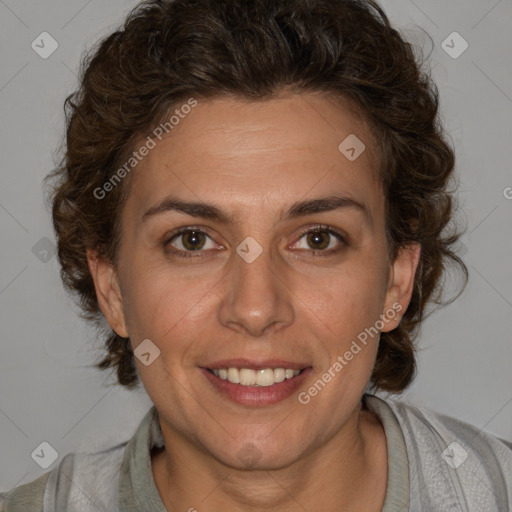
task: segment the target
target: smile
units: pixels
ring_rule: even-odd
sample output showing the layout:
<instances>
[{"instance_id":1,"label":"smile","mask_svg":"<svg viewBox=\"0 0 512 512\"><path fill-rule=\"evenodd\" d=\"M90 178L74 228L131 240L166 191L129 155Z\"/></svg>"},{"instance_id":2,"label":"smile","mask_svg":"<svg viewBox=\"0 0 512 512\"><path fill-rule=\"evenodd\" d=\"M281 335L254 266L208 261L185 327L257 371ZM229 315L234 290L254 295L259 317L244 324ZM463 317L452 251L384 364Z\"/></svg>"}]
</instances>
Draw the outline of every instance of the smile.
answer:
<instances>
[{"instance_id":1,"label":"smile","mask_svg":"<svg viewBox=\"0 0 512 512\"><path fill-rule=\"evenodd\" d=\"M200 370L214 390L218 395L238 404L248 406L268 406L285 400L298 392L312 372L312 366L291 369L281 366L252 368L223 365L216 365L216 368L201 367Z\"/></svg>"}]
</instances>

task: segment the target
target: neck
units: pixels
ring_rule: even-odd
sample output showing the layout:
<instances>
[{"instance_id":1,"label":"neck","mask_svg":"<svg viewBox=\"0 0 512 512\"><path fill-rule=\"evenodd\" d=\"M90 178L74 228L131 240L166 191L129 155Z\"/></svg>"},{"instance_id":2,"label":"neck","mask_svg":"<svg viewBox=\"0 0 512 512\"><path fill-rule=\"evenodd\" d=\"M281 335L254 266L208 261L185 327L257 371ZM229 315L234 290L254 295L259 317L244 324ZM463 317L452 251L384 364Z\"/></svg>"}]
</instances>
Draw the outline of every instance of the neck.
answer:
<instances>
[{"instance_id":1,"label":"neck","mask_svg":"<svg viewBox=\"0 0 512 512\"><path fill-rule=\"evenodd\" d=\"M339 432L325 443L289 466L270 470L240 470L229 467L201 451L174 431L162 429L167 449L152 455L153 472L156 484L167 510L197 510L201 512L224 510L243 510L253 512L262 512L271 509L286 512L309 510L319 510L329 511L358 508L370 511L381 511L385 496L387 477L387 454L385 433L377 417L371 413L358 408Z\"/></svg>"}]
</instances>

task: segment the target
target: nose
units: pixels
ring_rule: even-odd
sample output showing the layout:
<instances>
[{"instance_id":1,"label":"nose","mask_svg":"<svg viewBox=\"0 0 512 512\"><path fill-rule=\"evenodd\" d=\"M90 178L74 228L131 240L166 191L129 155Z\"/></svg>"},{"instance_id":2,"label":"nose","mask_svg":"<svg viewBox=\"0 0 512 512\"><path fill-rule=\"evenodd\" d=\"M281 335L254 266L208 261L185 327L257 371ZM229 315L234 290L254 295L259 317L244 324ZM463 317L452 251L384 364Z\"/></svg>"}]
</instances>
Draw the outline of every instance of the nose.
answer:
<instances>
[{"instance_id":1,"label":"nose","mask_svg":"<svg viewBox=\"0 0 512 512\"><path fill-rule=\"evenodd\" d=\"M294 312L292 301L293 293L285 281L286 277L284 266L279 261L272 261L272 256L269 250L264 250L255 260L250 263L236 253L233 256L232 266L223 281L223 291L222 300L218 311L220 323L224 326L255 337L260 337L270 330L277 330L293 323L294 319Z\"/></svg>"}]
</instances>

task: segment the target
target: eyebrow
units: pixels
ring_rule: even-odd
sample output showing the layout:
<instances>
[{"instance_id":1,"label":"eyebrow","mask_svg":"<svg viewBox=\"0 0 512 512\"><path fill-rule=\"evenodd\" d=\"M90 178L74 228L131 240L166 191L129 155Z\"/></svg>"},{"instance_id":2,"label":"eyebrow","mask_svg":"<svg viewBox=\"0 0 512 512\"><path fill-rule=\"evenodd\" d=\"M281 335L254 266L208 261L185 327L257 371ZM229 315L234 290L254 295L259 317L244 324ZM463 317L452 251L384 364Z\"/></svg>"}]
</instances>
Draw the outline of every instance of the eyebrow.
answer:
<instances>
[{"instance_id":1,"label":"eyebrow","mask_svg":"<svg viewBox=\"0 0 512 512\"><path fill-rule=\"evenodd\" d=\"M373 226L373 218L370 210L365 204L349 197L337 195L331 195L329 196L295 202L285 213L280 220L286 220L298 218L304 216L325 212L343 209L349 209L363 213L368 223ZM231 214L223 211L215 205L202 202L192 202L180 200L176 197L171 196L166 198L156 205L148 209L142 216L142 222L147 221L151 217L171 211L177 211L195 217L200 217L217 221L227 225L233 225L235 222L235 217Z\"/></svg>"}]
</instances>

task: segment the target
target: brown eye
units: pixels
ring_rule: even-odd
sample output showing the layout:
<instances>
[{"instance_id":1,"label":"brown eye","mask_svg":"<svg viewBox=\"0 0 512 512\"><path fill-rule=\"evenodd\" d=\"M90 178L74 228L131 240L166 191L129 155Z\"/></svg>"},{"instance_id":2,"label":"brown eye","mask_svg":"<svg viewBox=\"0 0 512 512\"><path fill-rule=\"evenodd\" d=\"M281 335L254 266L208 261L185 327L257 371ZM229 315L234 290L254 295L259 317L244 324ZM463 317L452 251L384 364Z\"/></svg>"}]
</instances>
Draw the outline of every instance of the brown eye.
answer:
<instances>
[{"instance_id":1,"label":"brown eye","mask_svg":"<svg viewBox=\"0 0 512 512\"><path fill-rule=\"evenodd\" d=\"M326 231L317 231L315 232L311 232L307 233L307 241L313 249L317 249L322 250L329 246L330 236Z\"/></svg>"},{"instance_id":2,"label":"brown eye","mask_svg":"<svg viewBox=\"0 0 512 512\"><path fill-rule=\"evenodd\" d=\"M299 241L295 244L295 248L308 250L313 253L313 256L318 253L326 256L335 254L345 246L348 245L344 236L327 226L316 226L303 232L299 238ZM301 247L299 242L303 239L305 240L305 244Z\"/></svg>"},{"instance_id":3,"label":"brown eye","mask_svg":"<svg viewBox=\"0 0 512 512\"><path fill-rule=\"evenodd\" d=\"M197 256L200 256L204 249L215 249L216 246L208 235L203 230L188 228L187 229L183 229L175 233L163 243L165 249L172 254L185 257L190 257L194 255L191 253L198 252ZM206 247L209 239L210 241L210 247Z\"/></svg>"},{"instance_id":4,"label":"brown eye","mask_svg":"<svg viewBox=\"0 0 512 512\"><path fill-rule=\"evenodd\" d=\"M201 249L204 245L205 241L205 234L199 231L189 231L181 234L183 246L188 250L197 250Z\"/></svg>"}]
</instances>

